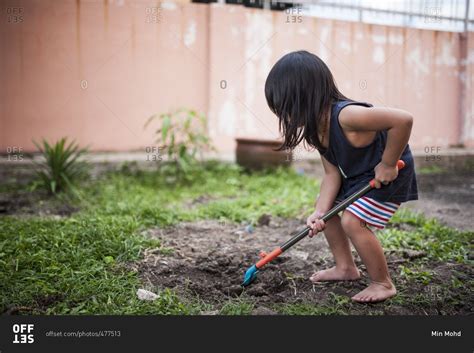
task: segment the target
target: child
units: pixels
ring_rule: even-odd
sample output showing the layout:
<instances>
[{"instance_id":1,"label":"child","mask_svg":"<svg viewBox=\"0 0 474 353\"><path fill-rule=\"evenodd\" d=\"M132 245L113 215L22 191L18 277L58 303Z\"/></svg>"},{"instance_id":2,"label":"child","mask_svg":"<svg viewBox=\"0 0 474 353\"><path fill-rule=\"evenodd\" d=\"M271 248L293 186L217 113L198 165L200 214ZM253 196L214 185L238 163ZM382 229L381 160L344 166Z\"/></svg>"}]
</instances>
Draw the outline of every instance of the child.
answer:
<instances>
[{"instance_id":1,"label":"child","mask_svg":"<svg viewBox=\"0 0 474 353\"><path fill-rule=\"evenodd\" d=\"M296 51L283 56L270 71L265 84L266 100L271 110L277 115L284 140L281 149L294 148L302 141L319 151L325 172L314 211L306 221L311 228L310 237L323 230L335 261L334 267L316 272L310 278L311 282L360 279L360 274L354 262L350 248L350 240L366 266L371 282L367 288L351 298L355 301L364 303L382 301L396 294L396 289L391 280L383 250L370 227L383 228L402 202L418 199L413 159L408 143L414 118L408 113L399 109L377 108L367 103L353 101L343 95L337 88L330 70L320 58L306 51ZM375 177L377 187L351 205L340 215L325 222L319 218L338 202L364 186ZM395 165L400 158L406 163L405 168L399 171Z\"/></svg>"}]
</instances>

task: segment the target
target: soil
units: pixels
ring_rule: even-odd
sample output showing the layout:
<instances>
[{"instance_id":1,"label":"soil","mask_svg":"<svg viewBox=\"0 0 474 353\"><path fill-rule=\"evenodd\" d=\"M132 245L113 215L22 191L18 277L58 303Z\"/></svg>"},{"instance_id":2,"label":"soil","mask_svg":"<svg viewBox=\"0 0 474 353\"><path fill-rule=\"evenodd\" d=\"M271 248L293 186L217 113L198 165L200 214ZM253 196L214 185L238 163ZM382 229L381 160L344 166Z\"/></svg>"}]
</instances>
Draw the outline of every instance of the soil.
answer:
<instances>
[{"instance_id":1,"label":"soil","mask_svg":"<svg viewBox=\"0 0 474 353\"><path fill-rule=\"evenodd\" d=\"M437 218L441 223L457 229L470 231L474 230L474 220L472 216L474 213L474 205L472 201L474 198L474 179L471 173L442 173L438 174L421 174L417 176L419 191L419 200L407 203L407 206L421 212L429 218Z\"/></svg>"},{"instance_id":2,"label":"soil","mask_svg":"<svg viewBox=\"0 0 474 353\"><path fill-rule=\"evenodd\" d=\"M11 192L0 193L0 215L25 215L48 216L69 216L73 213L78 211L78 208L64 201L49 195L45 192L39 191L32 192L20 191L15 191Z\"/></svg>"},{"instance_id":3,"label":"soil","mask_svg":"<svg viewBox=\"0 0 474 353\"><path fill-rule=\"evenodd\" d=\"M146 230L146 236L160 239L163 247L170 248L170 252L157 249L148 249L142 261L134 265L144 282L145 287L152 290L172 288L191 300L198 298L202 301L218 307L229 298L239 297L255 303L254 314L272 314L280 305L299 303L330 306L334 304L334 294L350 297L366 287L368 283L367 273L356 254L356 262L363 275L359 281L314 284L307 279L314 271L334 265L323 235L303 240L264 268L251 285L243 289L241 285L245 271L259 259L258 255L261 250L270 251L289 238L290 234L295 231L304 224L303 220L270 219L269 225L258 226L252 233L245 232L245 226L214 221L201 221L193 223L183 223L171 228L163 229L159 228ZM424 253L401 249L397 252L387 253L390 270L398 290L406 296L424 295L428 302L402 305L389 302L375 304L365 304L349 303L344 308L348 314L367 314L371 313L394 314L417 314L426 315L471 313L473 308L472 298L464 286L456 292L442 284L450 283L453 275L462 281L473 277L473 269L467 266L458 264L428 263L429 270L435 274L433 280L427 285L409 282L399 276L401 264L405 265L417 258L424 257ZM447 294L451 298L457 298L456 304L449 304L445 298Z\"/></svg>"}]
</instances>

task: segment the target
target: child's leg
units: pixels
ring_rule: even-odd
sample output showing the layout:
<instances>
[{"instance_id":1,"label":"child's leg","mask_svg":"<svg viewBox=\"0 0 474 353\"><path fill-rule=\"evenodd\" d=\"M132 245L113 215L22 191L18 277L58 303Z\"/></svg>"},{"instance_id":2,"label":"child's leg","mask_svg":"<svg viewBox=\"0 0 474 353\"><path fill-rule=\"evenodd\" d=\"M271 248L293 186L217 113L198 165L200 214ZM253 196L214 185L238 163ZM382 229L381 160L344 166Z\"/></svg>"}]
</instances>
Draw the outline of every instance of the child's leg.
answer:
<instances>
[{"instance_id":1,"label":"child's leg","mask_svg":"<svg viewBox=\"0 0 474 353\"><path fill-rule=\"evenodd\" d=\"M380 243L371 230L362 224L354 215L349 212L344 212L341 223L344 230L351 240L365 265L370 278L372 282L368 287L353 297L352 299L359 302L375 302L384 300L395 295L396 290L391 280L383 250Z\"/></svg>"},{"instance_id":2,"label":"child's leg","mask_svg":"<svg viewBox=\"0 0 474 353\"><path fill-rule=\"evenodd\" d=\"M341 225L341 220L339 216L335 216L326 222L326 226L324 230L324 233L335 260L336 266L331 268L319 271L313 274L309 279L314 282L336 280L354 280L360 278L360 274L354 262L350 248L350 243Z\"/></svg>"}]
</instances>

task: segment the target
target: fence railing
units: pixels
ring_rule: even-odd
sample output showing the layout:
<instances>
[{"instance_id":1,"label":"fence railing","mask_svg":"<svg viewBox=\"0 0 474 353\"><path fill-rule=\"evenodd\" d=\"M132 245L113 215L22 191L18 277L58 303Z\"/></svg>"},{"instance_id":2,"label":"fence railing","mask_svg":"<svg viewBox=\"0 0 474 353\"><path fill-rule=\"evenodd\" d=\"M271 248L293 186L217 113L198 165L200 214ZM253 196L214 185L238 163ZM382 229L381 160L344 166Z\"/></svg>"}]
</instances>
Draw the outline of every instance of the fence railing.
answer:
<instances>
[{"instance_id":1,"label":"fence railing","mask_svg":"<svg viewBox=\"0 0 474 353\"><path fill-rule=\"evenodd\" d=\"M283 1L273 0L192 0L193 2L208 3L216 2L237 5L242 5L248 7L291 12L298 8L298 14L319 17L378 24L430 29L435 30L459 32L466 32L474 29L474 9L469 0L410 0L388 1L364 0L287 0Z\"/></svg>"}]
</instances>

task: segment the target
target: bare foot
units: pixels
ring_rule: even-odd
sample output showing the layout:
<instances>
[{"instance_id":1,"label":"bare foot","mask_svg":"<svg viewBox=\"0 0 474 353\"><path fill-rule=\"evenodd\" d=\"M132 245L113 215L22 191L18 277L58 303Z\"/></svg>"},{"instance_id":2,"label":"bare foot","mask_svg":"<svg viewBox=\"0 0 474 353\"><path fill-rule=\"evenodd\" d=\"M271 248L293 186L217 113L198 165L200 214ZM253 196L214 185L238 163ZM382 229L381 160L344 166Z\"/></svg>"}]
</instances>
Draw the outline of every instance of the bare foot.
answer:
<instances>
[{"instance_id":1,"label":"bare foot","mask_svg":"<svg viewBox=\"0 0 474 353\"><path fill-rule=\"evenodd\" d=\"M344 270L336 267L334 267L316 272L309 279L314 283L324 281L337 281L352 280L356 280L360 278L360 274L358 269L354 266L353 268L345 269Z\"/></svg>"},{"instance_id":2,"label":"bare foot","mask_svg":"<svg viewBox=\"0 0 474 353\"><path fill-rule=\"evenodd\" d=\"M371 303L380 302L392 297L396 294L396 289L394 285L390 282L373 282L365 289L352 297L352 301L353 300L360 303Z\"/></svg>"}]
</instances>

